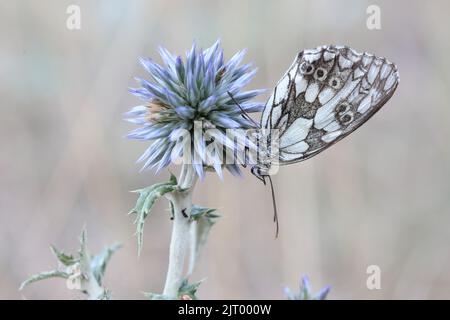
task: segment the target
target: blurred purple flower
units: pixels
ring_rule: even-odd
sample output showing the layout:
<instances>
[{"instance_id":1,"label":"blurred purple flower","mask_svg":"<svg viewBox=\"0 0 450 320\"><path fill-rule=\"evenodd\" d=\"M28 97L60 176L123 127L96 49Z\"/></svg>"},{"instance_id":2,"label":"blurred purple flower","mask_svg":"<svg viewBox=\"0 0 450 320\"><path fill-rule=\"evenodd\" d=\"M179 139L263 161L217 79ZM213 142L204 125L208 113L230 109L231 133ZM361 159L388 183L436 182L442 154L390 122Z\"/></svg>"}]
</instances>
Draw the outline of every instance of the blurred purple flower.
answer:
<instances>
[{"instance_id":1,"label":"blurred purple flower","mask_svg":"<svg viewBox=\"0 0 450 320\"><path fill-rule=\"evenodd\" d=\"M305 275L301 280L299 288L299 293L293 293L289 288L285 287L284 290L286 297L290 300L325 300L331 288L330 286L327 286L321 289L318 293L314 294L312 292L309 277Z\"/></svg>"},{"instance_id":2,"label":"blurred purple flower","mask_svg":"<svg viewBox=\"0 0 450 320\"><path fill-rule=\"evenodd\" d=\"M139 140L154 140L137 162L144 162L143 169L156 167L158 171L167 166L178 157L185 157L186 145L190 151L189 159L200 159L196 163L192 162L192 166L197 175L202 178L207 167L212 167L222 178L222 167L226 168L234 175L240 174L239 165L245 161L234 154L232 161L225 164L223 152L205 152L213 139L218 146L234 147L233 143L227 142L225 133L226 129L247 129L254 128L253 123L244 117L242 111L231 98L228 93L229 91L246 113L262 111L264 104L249 101L264 91L262 90L241 91L249 82L257 71L250 64L240 65L245 53L241 51L234 55L228 62L224 61L220 41L217 41L213 46L205 50L197 49L195 43L187 54L184 62L180 56L174 56L164 48L158 49L165 66L160 65L148 58L141 58L140 62L151 76L152 81L136 78L141 87L129 89L131 93L143 100L144 104L133 108L125 114L126 120L140 126L128 134L127 138ZM197 123L201 124L199 129L202 133L209 129L217 129L209 135L195 135L194 130ZM185 142L177 132L188 132L190 139Z\"/></svg>"}]
</instances>

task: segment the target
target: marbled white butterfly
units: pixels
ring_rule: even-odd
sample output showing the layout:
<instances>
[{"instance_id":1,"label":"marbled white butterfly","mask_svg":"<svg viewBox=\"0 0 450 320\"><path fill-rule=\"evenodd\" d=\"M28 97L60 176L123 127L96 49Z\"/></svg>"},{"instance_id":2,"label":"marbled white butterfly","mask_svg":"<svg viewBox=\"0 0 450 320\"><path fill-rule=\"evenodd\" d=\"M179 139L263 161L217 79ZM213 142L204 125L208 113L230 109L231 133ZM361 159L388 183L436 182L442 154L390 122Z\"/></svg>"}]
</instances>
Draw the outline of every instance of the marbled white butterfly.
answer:
<instances>
[{"instance_id":1,"label":"marbled white butterfly","mask_svg":"<svg viewBox=\"0 0 450 320\"><path fill-rule=\"evenodd\" d=\"M278 129L279 135L278 148L278 154L276 158L269 154L266 161L260 162L252 168L252 173L265 183L265 177L270 177L271 166L275 163L282 165L298 162L311 158L345 137L358 128L377 112L392 96L399 82L399 76L396 65L383 58L365 52L359 53L349 47L330 45L302 51L296 56L291 66L277 84L267 102L261 118L260 128L268 132L273 129ZM259 138L271 140L270 135Z\"/></svg>"}]
</instances>

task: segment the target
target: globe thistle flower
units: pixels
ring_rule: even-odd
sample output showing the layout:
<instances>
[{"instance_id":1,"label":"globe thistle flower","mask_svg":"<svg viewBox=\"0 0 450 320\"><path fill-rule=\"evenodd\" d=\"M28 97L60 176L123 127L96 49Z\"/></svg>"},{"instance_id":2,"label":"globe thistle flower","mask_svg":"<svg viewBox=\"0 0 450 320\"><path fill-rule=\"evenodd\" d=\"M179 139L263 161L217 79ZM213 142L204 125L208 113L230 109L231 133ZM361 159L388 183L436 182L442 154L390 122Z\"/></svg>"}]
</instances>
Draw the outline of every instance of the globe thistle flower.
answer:
<instances>
[{"instance_id":1,"label":"globe thistle flower","mask_svg":"<svg viewBox=\"0 0 450 320\"><path fill-rule=\"evenodd\" d=\"M309 277L305 275L302 277L299 288L300 289L298 293L293 293L288 287L284 288L285 294L288 300L325 300L331 288L329 285L321 289L318 293L314 294L312 292Z\"/></svg>"},{"instance_id":2,"label":"globe thistle flower","mask_svg":"<svg viewBox=\"0 0 450 320\"><path fill-rule=\"evenodd\" d=\"M214 150L229 148L233 151L238 146L235 141L228 139L226 133L227 129L250 129L256 126L244 113L260 112L264 104L249 101L264 91L262 90L241 91L255 75L256 69L252 69L251 64L240 65L245 53L244 50L237 53L227 62L224 61L222 48L218 40L214 45L205 50L197 49L195 43L187 54L185 61L179 56L175 56L160 46L159 52L164 63L163 67L149 58L141 58L140 62L151 77L151 82L145 79L137 78L141 88L131 88L130 92L143 100L144 104L133 108L125 115L127 120L140 126L128 134L127 138L139 140L152 140L153 142L137 161L145 163L142 169L151 168L161 169L167 166L178 157L183 157L183 164L190 163L199 177L203 178L206 169L213 168L222 178L222 167L226 168L234 175L240 174L239 166L246 161L236 152L231 152L231 159L225 159L223 152L217 151L207 152L213 140L216 145ZM234 133L242 145L250 146L241 132ZM189 139L182 139L180 132L188 133ZM195 134L197 129L201 134Z\"/></svg>"}]
</instances>

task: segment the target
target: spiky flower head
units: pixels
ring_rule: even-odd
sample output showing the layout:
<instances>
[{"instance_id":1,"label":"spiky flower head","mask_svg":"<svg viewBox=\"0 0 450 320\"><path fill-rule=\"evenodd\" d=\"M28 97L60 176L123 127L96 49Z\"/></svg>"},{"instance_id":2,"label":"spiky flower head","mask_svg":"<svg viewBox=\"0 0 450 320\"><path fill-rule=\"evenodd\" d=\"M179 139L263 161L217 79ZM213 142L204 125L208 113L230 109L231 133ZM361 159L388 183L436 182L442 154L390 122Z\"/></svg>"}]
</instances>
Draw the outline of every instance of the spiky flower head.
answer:
<instances>
[{"instance_id":1,"label":"spiky flower head","mask_svg":"<svg viewBox=\"0 0 450 320\"><path fill-rule=\"evenodd\" d=\"M298 293L293 293L288 287L284 288L285 294L288 300L325 300L331 288L329 285L325 287L315 294L313 294L310 283L309 277L305 275L301 279Z\"/></svg>"},{"instance_id":2,"label":"spiky flower head","mask_svg":"<svg viewBox=\"0 0 450 320\"><path fill-rule=\"evenodd\" d=\"M221 177L223 166L234 174L240 174L239 165L246 160L231 152L232 158L225 161L223 153L217 151L217 147L236 148L236 143L227 138L226 129L248 129L256 127L244 114L241 108L247 113L262 111L263 104L250 101L264 90L242 91L257 71L249 64L241 65L245 50L236 53L229 61L225 62L220 42L218 41L206 50L197 49L195 43L187 54L185 61L179 56L175 56L161 46L159 52L164 63L160 65L149 58L141 58L140 62L150 75L152 80L137 78L141 87L129 89L132 93L143 100L144 104L131 109L126 115L127 120L140 126L128 134L128 138L140 140L154 140L137 162L144 162L143 168L155 168L159 170L167 166L178 157L182 157L185 164L189 160L196 172L202 179L206 168L213 168ZM214 151L208 153L208 147L215 141ZM182 139L180 132L188 133L189 139ZM195 133L196 129L201 134ZM240 133L236 133L239 139Z\"/></svg>"}]
</instances>

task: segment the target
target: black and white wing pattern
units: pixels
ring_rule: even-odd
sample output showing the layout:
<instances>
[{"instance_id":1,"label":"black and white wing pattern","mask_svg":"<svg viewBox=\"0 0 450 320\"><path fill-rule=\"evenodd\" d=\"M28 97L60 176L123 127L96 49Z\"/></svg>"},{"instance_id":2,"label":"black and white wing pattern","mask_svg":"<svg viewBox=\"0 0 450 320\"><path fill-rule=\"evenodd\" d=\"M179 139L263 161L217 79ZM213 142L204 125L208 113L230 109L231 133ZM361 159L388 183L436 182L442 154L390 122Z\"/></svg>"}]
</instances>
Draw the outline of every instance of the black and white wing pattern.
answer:
<instances>
[{"instance_id":1,"label":"black and white wing pattern","mask_svg":"<svg viewBox=\"0 0 450 320\"><path fill-rule=\"evenodd\" d=\"M330 45L300 52L289 69L276 86L264 109L261 121L261 128L279 130L279 164L286 164L305 160L319 153L357 129L381 108L392 96L399 82L399 76L396 65L383 58L378 57L368 53L359 53L348 47Z\"/></svg>"}]
</instances>

